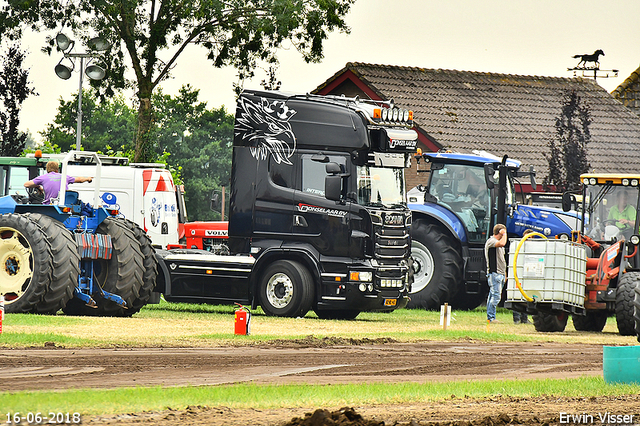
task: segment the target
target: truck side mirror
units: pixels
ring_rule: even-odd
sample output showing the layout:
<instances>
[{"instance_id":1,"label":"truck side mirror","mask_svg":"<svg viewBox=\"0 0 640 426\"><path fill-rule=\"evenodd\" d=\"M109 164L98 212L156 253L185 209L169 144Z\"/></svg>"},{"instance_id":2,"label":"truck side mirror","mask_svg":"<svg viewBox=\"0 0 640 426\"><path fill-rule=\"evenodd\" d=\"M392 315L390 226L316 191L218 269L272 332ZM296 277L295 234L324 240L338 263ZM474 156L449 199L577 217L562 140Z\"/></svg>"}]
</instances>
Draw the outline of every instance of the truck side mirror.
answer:
<instances>
[{"instance_id":1,"label":"truck side mirror","mask_svg":"<svg viewBox=\"0 0 640 426\"><path fill-rule=\"evenodd\" d=\"M571 194L569 192L565 192L562 196L562 208L564 212L567 212L571 210L573 205L575 201L575 197Z\"/></svg>"},{"instance_id":2,"label":"truck side mirror","mask_svg":"<svg viewBox=\"0 0 640 426\"><path fill-rule=\"evenodd\" d=\"M536 173L534 168L531 164L530 169L530 179L532 188L534 191L537 190L537 183L535 179L535 175Z\"/></svg>"},{"instance_id":3,"label":"truck side mirror","mask_svg":"<svg viewBox=\"0 0 640 426\"><path fill-rule=\"evenodd\" d=\"M341 200L342 190L342 177L338 175L333 175L329 176L326 176L325 181L325 196L328 200L339 201Z\"/></svg>"},{"instance_id":4,"label":"truck side mirror","mask_svg":"<svg viewBox=\"0 0 640 426\"><path fill-rule=\"evenodd\" d=\"M342 170L339 164L334 162L331 162L326 164L325 169L326 169L326 173L330 175L341 174Z\"/></svg>"},{"instance_id":5,"label":"truck side mirror","mask_svg":"<svg viewBox=\"0 0 640 426\"><path fill-rule=\"evenodd\" d=\"M484 164L484 171L486 184L488 189L494 189L495 185L494 176L494 169L492 164L488 163Z\"/></svg>"},{"instance_id":6,"label":"truck side mirror","mask_svg":"<svg viewBox=\"0 0 640 426\"><path fill-rule=\"evenodd\" d=\"M220 208L219 194L214 191L212 194L210 202L210 209L214 211L216 211Z\"/></svg>"}]
</instances>

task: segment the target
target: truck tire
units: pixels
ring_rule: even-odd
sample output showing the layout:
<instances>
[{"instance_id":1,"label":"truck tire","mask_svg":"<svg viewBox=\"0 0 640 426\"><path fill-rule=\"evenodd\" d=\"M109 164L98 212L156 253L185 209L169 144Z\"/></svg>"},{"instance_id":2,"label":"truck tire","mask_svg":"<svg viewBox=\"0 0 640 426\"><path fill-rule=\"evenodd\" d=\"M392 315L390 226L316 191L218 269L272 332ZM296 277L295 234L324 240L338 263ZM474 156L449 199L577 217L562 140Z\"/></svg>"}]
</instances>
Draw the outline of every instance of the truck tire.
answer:
<instances>
[{"instance_id":1,"label":"truck tire","mask_svg":"<svg viewBox=\"0 0 640 426\"><path fill-rule=\"evenodd\" d=\"M80 274L80 259L76 242L71 232L65 228L62 223L48 216L32 212L29 216L41 228L51 248L53 263L52 277L48 289L43 298L36 306L36 312L43 314L54 314L64 307L73 296L74 290L78 284L78 278Z\"/></svg>"},{"instance_id":2,"label":"truck tire","mask_svg":"<svg viewBox=\"0 0 640 426\"><path fill-rule=\"evenodd\" d=\"M615 311L618 330L620 335L629 336L635 335L634 306L635 290L638 286L640 279L640 272L627 272L622 275L619 280L616 295L616 300Z\"/></svg>"},{"instance_id":3,"label":"truck tire","mask_svg":"<svg viewBox=\"0 0 640 426\"><path fill-rule=\"evenodd\" d=\"M414 272L414 279L407 308L439 309L440 305L446 302L451 302L456 293L463 278L463 264L461 255L456 248L455 241L446 233L441 230L439 226L417 219L412 226L411 232L412 244L411 248Z\"/></svg>"},{"instance_id":4,"label":"truck tire","mask_svg":"<svg viewBox=\"0 0 640 426\"><path fill-rule=\"evenodd\" d=\"M133 234L140 245L141 252L143 256L143 283L138 296L133 302L131 306L126 311L126 315L130 316L140 311L141 308L147 304L156 286L156 280L158 273L158 262L156 256L155 250L149 237L145 231L132 221L124 218L123 223Z\"/></svg>"},{"instance_id":5,"label":"truck tire","mask_svg":"<svg viewBox=\"0 0 640 426\"><path fill-rule=\"evenodd\" d=\"M608 316L608 311L604 310L599 310L597 311L587 311L585 315L572 315L572 319L574 327L577 331L582 331L601 332L606 324Z\"/></svg>"},{"instance_id":6,"label":"truck tire","mask_svg":"<svg viewBox=\"0 0 640 426\"><path fill-rule=\"evenodd\" d=\"M558 314L543 313L541 311L540 313L533 315L533 320L536 331L541 332L564 332L568 319L568 315L565 311Z\"/></svg>"},{"instance_id":7,"label":"truck tire","mask_svg":"<svg viewBox=\"0 0 640 426\"><path fill-rule=\"evenodd\" d=\"M314 311L318 317L318 318L323 319L350 320L353 320L360 314L360 310L351 310L343 309L341 310L316 310Z\"/></svg>"},{"instance_id":8,"label":"truck tire","mask_svg":"<svg viewBox=\"0 0 640 426\"><path fill-rule=\"evenodd\" d=\"M37 304L41 302L49 287L53 268L53 257L51 253L51 248L43 232L33 220L26 215L14 214L2 214L0 218L0 293L4 294L5 302L5 312L10 313L27 313L35 311Z\"/></svg>"},{"instance_id":9,"label":"truck tire","mask_svg":"<svg viewBox=\"0 0 640 426\"><path fill-rule=\"evenodd\" d=\"M260 303L265 313L270 316L295 317L303 317L312 307L314 290L313 279L309 271L298 262L286 260L280 260L267 267L261 278L259 286Z\"/></svg>"},{"instance_id":10,"label":"truck tire","mask_svg":"<svg viewBox=\"0 0 640 426\"><path fill-rule=\"evenodd\" d=\"M113 247L112 259L99 259L95 261L95 279L97 283L103 290L117 295L124 299L128 308L132 306L134 301L140 296L140 290L143 284L143 257L138 241L122 220L110 217L104 220L98 227L97 232L110 235ZM72 298L64 309L65 313L69 315L114 316L128 316L127 309L109 300L100 297L96 297L97 308L88 307L78 298Z\"/></svg>"}]
</instances>

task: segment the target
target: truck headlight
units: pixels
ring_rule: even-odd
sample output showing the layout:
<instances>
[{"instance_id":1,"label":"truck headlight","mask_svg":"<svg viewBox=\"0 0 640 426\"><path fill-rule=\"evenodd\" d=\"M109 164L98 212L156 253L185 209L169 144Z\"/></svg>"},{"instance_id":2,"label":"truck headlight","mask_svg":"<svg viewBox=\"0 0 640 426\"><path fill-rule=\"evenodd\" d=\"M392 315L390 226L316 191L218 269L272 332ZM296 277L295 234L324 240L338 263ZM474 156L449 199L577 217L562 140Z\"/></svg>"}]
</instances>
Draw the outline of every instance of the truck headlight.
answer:
<instances>
[{"instance_id":1,"label":"truck headlight","mask_svg":"<svg viewBox=\"0 0 640 426\"><path fill-rule=\"evenodd\" d=\"M355 271L351 271L353 272L350 272L350 281L362 281L371 282L373 278L373 276L372 272Z\"/></svg>"}]
</instances>

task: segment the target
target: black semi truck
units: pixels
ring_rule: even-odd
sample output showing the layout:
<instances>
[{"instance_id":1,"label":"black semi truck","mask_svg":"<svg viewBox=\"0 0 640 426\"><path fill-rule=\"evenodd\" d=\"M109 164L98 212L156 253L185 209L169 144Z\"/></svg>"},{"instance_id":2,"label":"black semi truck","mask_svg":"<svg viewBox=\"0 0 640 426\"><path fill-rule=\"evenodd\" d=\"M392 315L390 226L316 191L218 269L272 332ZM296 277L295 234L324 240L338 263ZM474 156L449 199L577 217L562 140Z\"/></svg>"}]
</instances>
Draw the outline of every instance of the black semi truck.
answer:
<instances>
[{"instance_id":1,"label":"black semi truck","mask_svg":"<svg viewBox=\"0 0 640 426\"><path fill-rule=\"evenodd\" d=\"M411 214L406 205L404 170L416 150L417 134L413 129L412 112L393 107L393 102L375 103L354 98L286 94L268 91L244 91L238 99L235 120L231 180L228 256L201 250L181 249L160 252L160 272L156 291L163 293L167 301L207 303L238 303L262 307L266 315L303 316L312 308L320 318L354 318L362 311L388 311L407 306L411 278L410 241Z\"/></svg>"}]
</instances>

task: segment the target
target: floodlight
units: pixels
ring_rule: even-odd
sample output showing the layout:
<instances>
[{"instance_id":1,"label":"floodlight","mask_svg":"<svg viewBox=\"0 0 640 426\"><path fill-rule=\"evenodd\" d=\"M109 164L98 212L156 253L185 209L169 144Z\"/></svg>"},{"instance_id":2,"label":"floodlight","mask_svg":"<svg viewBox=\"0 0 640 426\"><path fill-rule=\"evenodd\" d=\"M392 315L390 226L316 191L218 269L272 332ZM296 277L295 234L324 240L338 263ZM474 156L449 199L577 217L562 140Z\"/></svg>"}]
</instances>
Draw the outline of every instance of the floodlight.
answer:
<instances>
[{"instance_id":1,"label":"floodlight","mask_svg":"<svg viewBox=\"0 0 640 426\"><path fill-rule=\"evenodd\" d=\"M102 80L106 75L106 71L101 67L97 65L91 65L87 66L85 70L85 74L92 80Z\"/></svg>"},{"instance_id":2,"label":"floodlight","mask_svg":"<svg viewBox=\"0 0 640 426\"><path fill-rule=\"evenodd\" d=\"M71 41L66 35L62 33L58 33L55 39L56 41L57 47L62 51L64 51L68 49L71 43Z\"/></svg>"},{"instance_id":3,"label":"floodlight","mask_svg":"<svg viewBox=\"0 0 640 426\"><path fill-rule=\"evenodd\" d=\"M103 51L107 50L110 46L110 44L105 40L99 37L94 37L87 42L88 47L93 50L99 51Z\"/></svg>"},{"instance_id":4,"label":"floodlight","mask_svg":"<svg viewBox=\"0 0 640 426\"><path fill-rule=\"evenodd\" d=\"M60 62L56 65L55 70L56 75L60 78L66 80L70 78L73 70L73 68L70 68Z\"/></svg>"}]
</instances>

